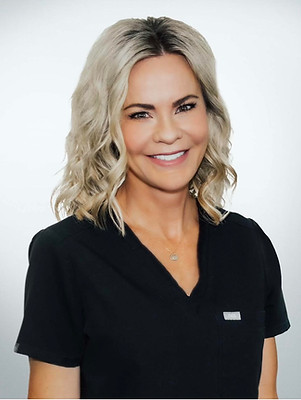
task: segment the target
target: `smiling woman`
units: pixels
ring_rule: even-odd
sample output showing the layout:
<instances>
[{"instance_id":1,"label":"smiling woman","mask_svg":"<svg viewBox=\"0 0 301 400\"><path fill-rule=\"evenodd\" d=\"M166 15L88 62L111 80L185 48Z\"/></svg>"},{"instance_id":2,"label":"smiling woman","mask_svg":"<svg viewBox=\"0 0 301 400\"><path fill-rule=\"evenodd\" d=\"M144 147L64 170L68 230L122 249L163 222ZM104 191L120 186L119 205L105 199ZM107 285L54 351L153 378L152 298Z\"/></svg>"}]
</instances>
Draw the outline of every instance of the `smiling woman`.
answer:
<instances>
[{"instance_id":1,"label":"smiling woman","mask_svg":"<svg viewBox=\"0 0 301 400\"><path fill-rule=\"evenodd\" d=\"M237 398L276 397L277 354L274 337L290 327L281 287L281 271L275 251L269 239L254 221L222 208L222 199L225 189L236 184L236 173L229 163L230 121L216 84L214 56L205 39L190 26L166 17L149 19L130 19L119 21L104 32L92 48L72 99L72 127L66 142L67 162L63 179L55 192L54 206L57 216L64 210L68 217L36 234L29 248L30 267L27 273L24 317L15 350L30 357L29 398Z\"/></svg>"},{"instance_id":2,"label":"smiling woman","mask_svg":"<svg viewBox=\"0 0 301 400\"><path fill-rule=\"evenodd\" d=\"M206 107L198 80L184 57L176 54L167 54L162 56L148 58L137 63L130 72L128 91L121 120L121 127L127 152L127 159L128 167L127 178L119 193L119 201L122 193L132 191L142 195L142 191L151 191L145 197L151 196L155 188L175 193L186 189L188 184L193 178L203 159L208 143L208 125Z\"/></svg>"}]
</instances>

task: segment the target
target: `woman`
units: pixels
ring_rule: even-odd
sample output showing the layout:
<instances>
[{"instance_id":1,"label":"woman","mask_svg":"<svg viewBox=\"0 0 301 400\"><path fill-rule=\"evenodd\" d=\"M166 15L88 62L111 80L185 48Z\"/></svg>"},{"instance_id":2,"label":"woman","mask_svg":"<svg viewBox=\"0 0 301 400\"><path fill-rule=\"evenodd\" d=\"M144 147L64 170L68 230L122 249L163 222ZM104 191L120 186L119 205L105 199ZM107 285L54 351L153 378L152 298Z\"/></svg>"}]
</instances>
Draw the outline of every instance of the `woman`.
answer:
<instances>
[{"instance_id":1,"label":"woman","mask_svg":"<svg viewBox=\"0 0 301 400\"><path fill-rule=\"evenodd\" d=\"M58 217L62 208L69 217L36 234L30 246L30 264L26 282L25 315L15 350L30 357L29 397L110 398L241 398L276 397L277 356L274 336L288 329L289 323L282 294L280 268L271 242L255 222L221 208L222 195L227 187L236 183L236 173L229 163L230 121L216 85L214 57L205 39L196 31L182 22L166 18L124 19L105 30L92 48L73 98L72 128L67 140L68 161L62 183L57 189L55 208Z\"/></svg>"}]
</instances>

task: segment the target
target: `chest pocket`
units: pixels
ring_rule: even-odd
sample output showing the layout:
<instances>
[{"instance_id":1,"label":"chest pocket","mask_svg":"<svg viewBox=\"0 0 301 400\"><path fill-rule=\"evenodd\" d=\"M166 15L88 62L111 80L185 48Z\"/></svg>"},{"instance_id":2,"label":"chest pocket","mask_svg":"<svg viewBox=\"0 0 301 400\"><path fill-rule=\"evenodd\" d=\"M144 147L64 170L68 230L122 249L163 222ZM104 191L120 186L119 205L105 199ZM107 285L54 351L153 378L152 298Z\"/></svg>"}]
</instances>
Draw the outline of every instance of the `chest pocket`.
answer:
<instances>
[{"instance_id":1,"label":"chest pocket","mask_svg":"<svg viewBox=\"0 0 301 400\"><path fill-rule=\"evenodd\" d=\"M265 311L241 310L224 310L226 311L217 312L216 316L219 334L220 373L220 380L223 391L222 396L225 397L229 396L233 398L258 398L258 387L261 369L262 351L264 339L265 319Z\"/></svg>"}]
</instances>

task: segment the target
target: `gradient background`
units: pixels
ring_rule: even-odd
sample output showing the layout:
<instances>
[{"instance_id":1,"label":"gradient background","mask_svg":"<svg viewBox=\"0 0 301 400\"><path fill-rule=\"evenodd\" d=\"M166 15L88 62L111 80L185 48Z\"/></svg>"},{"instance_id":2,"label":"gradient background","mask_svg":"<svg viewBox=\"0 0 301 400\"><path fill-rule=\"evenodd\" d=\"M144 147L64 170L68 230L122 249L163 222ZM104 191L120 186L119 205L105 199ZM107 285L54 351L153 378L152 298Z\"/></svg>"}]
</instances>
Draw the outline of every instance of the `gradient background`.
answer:
<instances>
[{"instance_id":1,"label":"gradient background","mask_svg":"<svg viewBox=\"0 0 301 400\"><path fill-rule=\"evenodd\" d=\"M277 338L279 360L278 393L281 398L301 398L301 388L299 362L301 358L300 267L301 250L300 207L300 166L301 132L300 128L301 58L301 1L295 0L163 0L0 0L0 125L1 129L0 158L1 189L0 308L1 327L0 350L0 398L23 398L27 397L28 364L27 357L14 354L13 349L22 318L24 283L27 266L27 251L30 240L37 231L55 222L49 203L50 193L62 174L56 172L63 166L64 142L70 126L70 97L76 85L90 47L104 28L123 18L167 15L176 19L180 19L196 28L206 37L216 56L219 87L230 112L233 128L233 162L239 177L238 187L227 207L256 220L271 238L277 251L282 265L283 285L292 328Z\"/></svg>"}]
</instances>

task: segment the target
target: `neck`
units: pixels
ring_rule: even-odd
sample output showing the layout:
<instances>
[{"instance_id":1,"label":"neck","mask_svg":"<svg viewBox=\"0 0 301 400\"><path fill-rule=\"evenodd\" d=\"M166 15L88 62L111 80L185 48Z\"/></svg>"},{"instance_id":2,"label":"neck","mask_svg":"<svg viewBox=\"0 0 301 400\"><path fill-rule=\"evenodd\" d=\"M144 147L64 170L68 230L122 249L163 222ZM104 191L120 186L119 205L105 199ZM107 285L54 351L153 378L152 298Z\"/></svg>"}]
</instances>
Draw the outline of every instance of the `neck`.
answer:
<instances>
[{"instance_id":1,"label":"neck","mask_svg":"<svg viewBox=\"0 0 301 400\"><path fill-rule=\"evenodd\" d=\"M149 187L133 188L126 183L118 190L117 199L122 211L124 220L130 227L147 230L151 233L158 235L170 240L175 241L180 240L186 232L198 223L198 213L196 201L189 195L188 188L172 193Z\"/></svg>"}]
</instances>

